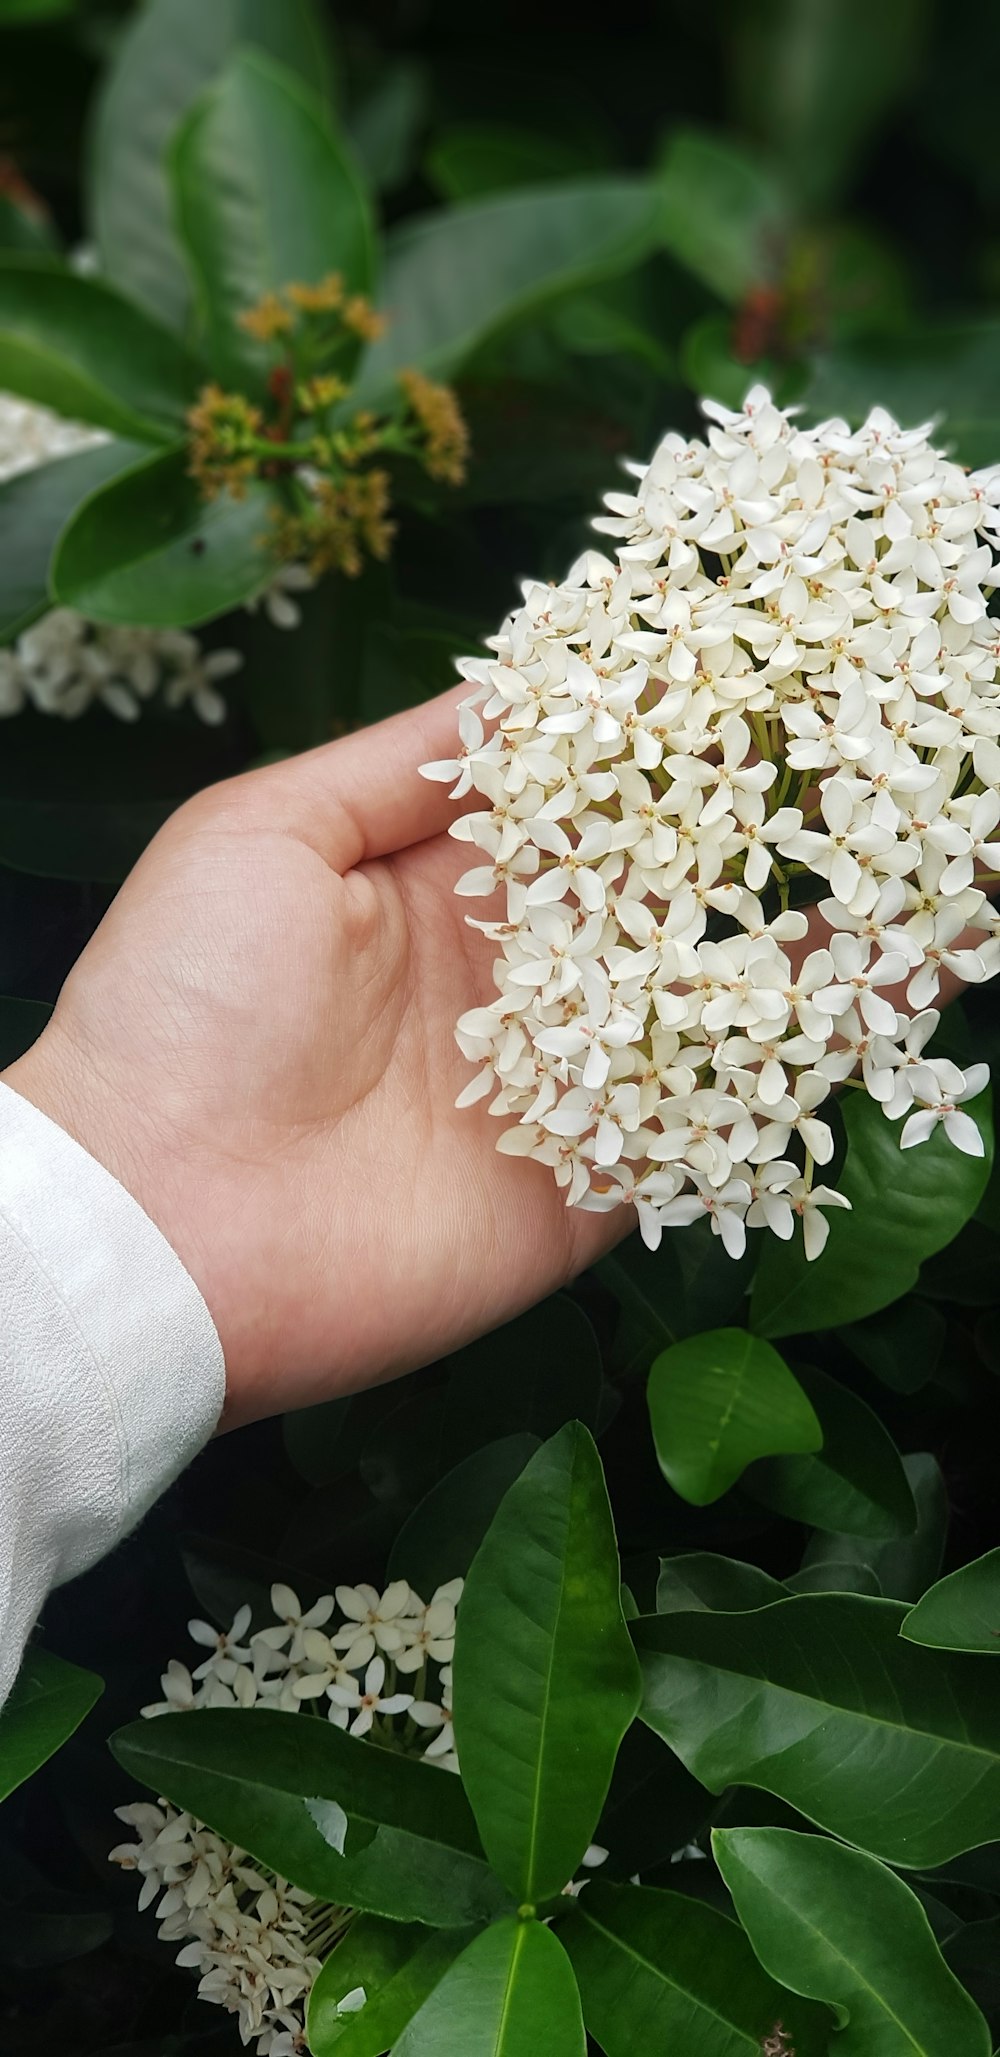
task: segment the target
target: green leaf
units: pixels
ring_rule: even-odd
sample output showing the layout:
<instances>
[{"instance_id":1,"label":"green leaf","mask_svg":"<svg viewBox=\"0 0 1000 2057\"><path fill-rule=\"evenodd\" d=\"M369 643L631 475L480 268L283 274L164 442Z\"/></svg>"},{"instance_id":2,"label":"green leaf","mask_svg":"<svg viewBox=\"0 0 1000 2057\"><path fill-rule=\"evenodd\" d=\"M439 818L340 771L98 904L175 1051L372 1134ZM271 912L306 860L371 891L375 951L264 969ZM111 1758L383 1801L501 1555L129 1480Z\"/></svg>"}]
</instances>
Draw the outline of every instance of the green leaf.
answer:
<instances>
[{"instance_id":1,"label":"green leaf","mask_svg":"<svg viewBox=\"0 0 1000 2057\"><path fill-rule=\"evenodd\" d=\"M915 1531L906 1537L881 1541L847 1534L820 1534L813 1537L802 1560L805 1569L850 1565L874 1572L879 1588L887 1597L913 1603L936 1578L940 1568L946 1540L949 1511L946 1487L938 1464L930 1453L911 1453L901 1461L915 1503L917 1519Z\"/></svg>"},{"instance_id":2,"label":"green leaf","mask_svg":"<svg viewBox=\"0 0 1000 2057\"><path fill-rule=\"evenodd\" d=\"M521 1902L537 1903L563 1890L588 1846L608 1790L618 1747L637 1710L640 1679L622 1614L617 1543L600 1460L591 1437L580 1424L569 1424L534 1456L506 1494L470 1569L460 1609L454 1664L454 1719L462 1774L488 1855L499 1875Z\"/></svg>"},{"instance_id":3,"label":"green leaf","mask_svg":"<svg viewBox=\"0 0 1000 2057\"><path fill-rule=\"evenodd\" d=\"M79 1726L104 1691L103 1681L96 1675L67 1662L44 1649L29 1647L12 1689L0 1714L0 1801L5 1798L53 1755Z\"/></svg>"},{"instance_id":4,"label":"green leaf","mask_svg":"<svg viewBox=\"0 0 1000 2057\"><path fill-rule=\"evenodd\" d=\"M751 1320L756 1331L771 1338L855 1322L897 1299L915 1284L922 1259L948 1244L975 1211L989 1178L993 1144L989 1090L968 1105L985 1141L985 1157L972 1158L953 1147L940 1126L924 1145L904 1151L899 1148L899 1125L888 1122L880 1105L863 1092L850 1093L844 1115L848 1146L840 1187L854 1211L833 1213L826 1248L817 1260L807 1263L800 1238L787 1244L768 1237L758 1266L751 1305Z\"/></svg>"},{"instance_id":5,"label":"green leaf","mask_svg":"<svg viewBox=\"0 0 1000 2057\"><path fill-rule=\"evenodd\" d=\"M413 364L442 377L452 375L491 337L516 321L536 315L563 295L628 270L645 256L655 241L658 205L654 187L646 180L624 177L574 181L555 188L516 193L442 211L407 223L389 236L380 302L391 318L385 334L365 356L356 391L367 404L385 395L400 370Z\"/></svg>"},{"instance_id":6,"label":"green leaf","mask_svg":"<svg viewBox=\"0 0 1000 2057\"><path fill-rule=\"evenodd\" d=\"M569 1421L577 1419L596 1429L603 1385L601 1354L594 1328L581 1307L566 1294L559 1293L448 1358L449 1376L441 1441L446 1462L452 1463L488 1442L517 1432L547 1438Z\"/></svg>"},{"instance_id":7,"label":"green leaf","mask_svg":"<svg viewBox=\"0 0 1000 2057\"><path fill-rule=\"evenodd\" d=\"M0 864L34 876L115 884L121 883L180 800L119 800L97 803L90 801L26 799L0 798Z\"/></svg>"},{"instance_id":8,"label":"green leaf","mask_svg":"<svg viewBox=\"0 0 1000 2057\"><path fill-rule=\"evenodd\" d=\"M58 413L146 443L165 443L177 438L202 376L198 360L170 333L104 283L63 270L48 261L0 256L0 387L51 407Z\"/></svg>"},{"instance_id":9,"label":"green leaf","mask_svg":"<svg viewBox=\"0 0 1000 2057\"><path fill-rule=\"evenodd\" d=\"M173 327L182 327L190 301L190 285L172 223L166 164L167 148L180 122L202 90L214 81L239 46L254 46L292 70L313 87L328 87L328 46L321 19L312 0L204 0L146 0L125 28L98 97L89 163L90 214L103 274Z\"/></svg>"},{"instance_id":10,"label":"green leaf","mask_svg":"<svg viewBox=\"0 0 1000 2057\"><path fill-rule=\"evenodd\" d=\"M822 1449L818 1455L770 1458L756 1465L743 1483L752 1496L779 1514L826 1530L878 1537L911 1535L917 1528L917 1508L897 1449L875 1413L848 1388L815 1367L799 1366L796 1374L817 1415L822 1432Z\"/></svg>"},{"instance_id":11,"label":"green leaf","mask_svg":"<svg viewBox=\"0 0 1000 2057\"><path fill-rule=\"evenodd\" d=\"M12 642L49 607L49 566L55 542L66 521L95 487L147 455L145 445L116 439L48 462L19 474L0 485L0 519L4 535L3 585L0 594L0 643Z\"/></svg>"},{"instance_id":12,"label":"green leaf","mask_svg":"<svg viewBox=\"0 0 1000 2057\"><path fill-rule=\"evenodd\" d=\"M406 1924L364 1915L354 1921L326 1961L312 1988L307 2007L308 2044L313 2057L378 2057L391 2047L469 1939L468 1931L429 1930L421 1924ZM366 2001L360 2011L339 2014L339 2002L360 1987L365 1990Z\"/></svg>"},{"instance_id":13,"label":"green leaf","mask_svg":"<svg viewBox=\"0 0 1000 2057\"><path fill-rule=\"evenodd\" d=\"M1000 1836L1000 1735L992 1673L974 1657L931 1653L899 1638L904 1609L891 1601L843 1594L797 1595L748 1615L678 1614L645 1618L631 1626L644 1672L642 1718L666 1740L700 1781L716 1793L732 1782L760 1787L796 1807L811 1821L905 1868L924 1868Z\"/></svg>"},{"instance_id":14,"label":"green leaf","mask_svg":"<svg viewBox=\"0 0 1000 2057\"><path fill-rule=\"evenodd\" d=\"M509 1918L493 1925L473 1941L451 1967L394 2046L393 2057L542 2057L585 2057L586 2046L579 1996L571 1967L556 1933L535 1921Z\"/></svg>"},{"instance_id":15,"label":"green leaf","mask_svg":"<svg viewBox=\"0 0 1000 2057\"><path fill-rule=\"evenodd\" d=\"M822 1445L822 1430L808 1398L778 1354L766 1343L742 1329L718 1329L673 1345L656 1359L649 1374L648 1403L659 1465L674 1490L693 1505L705 1506L720 1498L756 1458L773 1453L817 1451Z\"/></svg>"},{"instance_id":16,"label":"green leaf","mask_svg":"<svg viewBox=\"0 0 1000 2057\"><path fill-rule=\"evenodd\" d=\"M189 474L184 450L162 452L96 490L70 520L59 541L51 570L54 598L97 621L152 627L194 627L244 602L266 584L276 567L272 536L272 512L277 502L271 487L256 483L239 501L227 494L206 502Z\"/></svg>"},{"instance_id":17,"label":"green leaf","mask_svg":"<svg viewBox=\"0 0 1000 2057\"><path fill-rule=\"evenodd\" d=\"M908 1394L917 1391L931 1379L940 1360L947 1332L947 1323L939 1308L910 1296L857 1324L846 1325L839 1333L847 1347L881 1382L892 1390Z\"/></svg>"},{"instance_id":18,"label":"green leaf","mask_svg":"<svg viewBox=\"0 0 1000 2057\"><path fill-rule=\"evenodd\" d=\"M348 130L350 143L362 172L374 189L380 192L391 191L404 182L414 168L418 136L427 116L429 78L425 65L405 57L386 63L383 51L372 91L351 113Z\"/></svg>"},{"instance_id":19,"label":"green leaf","mask_svg":"<svg viewBox=\"0 0 1000 2057\"><path fill-rule=\"evenodd\" d=\"M504 1896L483 1861L474 1823L459 1780L451 1772L394 1754L309 1717L253 1709L200 1711L134 1723L111 1738L114 1756L134 1777L192 1813L273 1870L322 1899L399 1919L446 1928L487 1919L504 1904Z\"/></svg>"},{"instance_id":20,"label":"green leaf","mask_svg":"<svg viewBox=\"0 0 1000 2057\"><path fill-rule=\"evenodd\" d=\"M851 345L846 344L818 358L805 398L810 415L844 414L851 422L860 422L874 404L886 406L906 425L943 416L935 438L966 464L977 466L993 462L1000 440L1000 407L995 370L1000 350L1000 322L977 320L922 328L910 323L904 332L870 337Z\"/></svg>"},{"instance_id":21,"label":"green leaf","mask_svg":"<svg viewBox=\"0 0 1000 2057\"><path fill-rule=\"evenodd\" d=\"M785 1588L792 1593L841 1592L858 1593L881 1597L883 1591L879 1578L872 1567L862 1560L852 1562L837 1557L818 1559L804 1565L784 1581Z\"/></svg>"},{"instance_id":22,"label":"green leaf","mask_svg":"<svg viewBox=\"0 0 1000 2057\"><path fill-rule=\"evenodd\" d=\"M214 374L225 384L263 383L274 351L248 334L238 317L263 295L291 281L317 282L330 272L341 272L351 290L369 292L374 274L374 234L368 198L345 145L335 138L313 98L294 77L254 53L241 53L185 119L170 158L177 221L195 280L198 319Z\"/></svg>"},{"instance_id":23,"label":"green leaf","mask_svg":"<svg viewBox=\"0 0 1000 2057\"><path fill-rule=\"evenodd\" d=\"M900 1632L911 1641L930 1647L950 1650L1000 1653L1000 1548L995 1548L977 1560L962 1567L930 1588L906 1617Z\"/></svg>"},{"instance_id":24,"label":"green leaf","mask_svg":"<svg viewBox=\"0 0 1000 2057\"><path fill-rule=\"evenodd\" d=\"M784 1586L754 1565L703 1551L662 1559L656 1592L656 1612L665 1614L694 1611L737 1612L751 1611L785 1597Z\"/></svg>"},{"instance_id":25,"label":"green leaf","mask_svg":"<svg viewBox=\"0 0 1000 2057\"><path fill-rule=\"evenodd\" d=\"M713 1832L713 1850L757 1956L770 1974L795 1991L836 2007L842 2026L834 2041L839 2057L965 2057L990 2057L991 2043L985 2019L945 1964L919 1901L902 1881L868 1856L825 1839L774 1828L738 1828Z\"/></svg>"},{"instance_id":26,"label":"green leaf","mask_svg":"<svg viewBox=\"0 0 1000 2057\"><path fill-rule=\"evenodd\" d=\"M662 240L671 254L722 300L739 304L753 288L775 282L780 277L785 259L791 215L789 203L774 175L754 155L726 138L695 129L682 129L672 137L660 173Z\"/></svg>"},{"instance_id":27,"label":"green leaf","mask_svg":"<svg viewBox=\"0 0 1000 2057\"><path fill-rule=\"evenodd\" d=\"M426 172L431 184L449 201L464 201L519 187L541 188L551 181L566 180L594 170L594 152L550 131L515 127L504 123L479 122L454 125L436 139L427 155Z\"/></svg>"},{"instance_id":28,"label":"green leaf","mask_svg":"<svg viewBox=\"0 0 1000 2057\"><path fill-rule=\"evenodd\" d=\"M961 1926L942 1946L946 1962L964 1987L988 2016L995 2027L1000 2010L1000 1916L993 1916Z\"/></svg>"},{"instance_id":29,"label":"green leaf","mask_svg":"<svg viewBox=\"0 0 1000 2057\"><path fill-rule=\"evenodd\" d=\"M711 1906L678 1893L597 1880L590 1884L561 1933L579 1983L587 2029L608 2057L636 2057L640 2051L674 2051L687 2057L757 2057L780 2022L793 2037L795 2057L825 2057L831 2023L823 2010L795 2000L763 1971L740 1927Z\"/></svg>"},{"instance_id":30,"label":"green leaf","mask_svg":"<svg viewBox=\"0 0 1000 2057\"><path fill-rule=\"evenodd\" d=\"M799 0L750 0L734 14L730 51L732 80L742 124L762 138L776 156L789 187L804 210L822 210L834 205L864 165L866 146L909 86L922 46L921 30L927 13L920 0L882 0L874 10L863 0L836 0L836 4L799 4Z\"/></svg>"},{"instance_id":31,"label":"green leaf","mask_svg":"<svg viewBox=\"0 0 1000 2057\"><path fill-rule=\"evenodd\" d=\"M464 1576L484 1538L504 1496L539 1447L538 1437L523 1433L496 1441L473 1453L436 1483L404 1522L395 1539L387 1567L388 1579L403 1577L421 1594L429 1598L436 1587L459 1575Z\"/></svg>"}]
</instances>

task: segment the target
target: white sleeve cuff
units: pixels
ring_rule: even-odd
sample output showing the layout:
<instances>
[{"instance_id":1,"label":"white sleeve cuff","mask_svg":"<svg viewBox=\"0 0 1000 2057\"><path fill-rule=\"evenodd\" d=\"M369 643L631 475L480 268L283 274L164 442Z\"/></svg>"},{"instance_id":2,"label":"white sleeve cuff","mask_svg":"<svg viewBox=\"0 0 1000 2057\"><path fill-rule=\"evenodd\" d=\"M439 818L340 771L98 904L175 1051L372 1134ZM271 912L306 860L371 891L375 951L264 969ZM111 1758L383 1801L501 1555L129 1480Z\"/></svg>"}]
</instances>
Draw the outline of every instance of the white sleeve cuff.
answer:
<instances>
[{"instance_id":1,"label":"white sleeve cuff","mask_svg":"<svg viewBox=\"0 0 1000 2057\"><path fill-rule=\"evenodd\" d=\"M221 1412L226 1384L221 1343L199 1291L165 1238L127 1191L69 1135L15 1091L0 1082L0 1704L14 1679L24 1643L48 1590L89 1567L132 1527L211 1435Z\"/></svg>"}]
</instances>

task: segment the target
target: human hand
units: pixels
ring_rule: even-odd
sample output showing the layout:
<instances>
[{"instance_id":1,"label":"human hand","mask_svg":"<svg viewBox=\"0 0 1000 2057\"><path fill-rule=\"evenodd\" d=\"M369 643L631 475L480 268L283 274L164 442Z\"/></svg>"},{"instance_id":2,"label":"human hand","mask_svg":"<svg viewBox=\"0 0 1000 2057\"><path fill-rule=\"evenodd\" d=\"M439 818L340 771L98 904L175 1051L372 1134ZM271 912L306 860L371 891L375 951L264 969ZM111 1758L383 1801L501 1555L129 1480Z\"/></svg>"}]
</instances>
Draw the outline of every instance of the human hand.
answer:
<instances>
[{"instance_id":1,"label":"human hand","mask_svg":"<svg viewBox=\"0 0 1000 2057\"><path fill-rule=\"evenodd\" d=\"M576 1275L635 1224L630 1207L600 1216L567 1207L548 1170L496 1153L498 1126L482 1104L456 1112L453 1100L470 1075L453 1039L458 1014L493 997L491 948L465 922L466 905L452 890L470 855L445 833L455 804L417 773L422 761L453 755L461 686L429 705L304 755L209 788L179 809L150 845L67 980L50 1024L4 1080L58 1122L121 1181L158 1225L200 1288L220 1334L227 1366L226 1427L344 1392L423 1364L511 1317Z\"/></svg>"}]
</instances>

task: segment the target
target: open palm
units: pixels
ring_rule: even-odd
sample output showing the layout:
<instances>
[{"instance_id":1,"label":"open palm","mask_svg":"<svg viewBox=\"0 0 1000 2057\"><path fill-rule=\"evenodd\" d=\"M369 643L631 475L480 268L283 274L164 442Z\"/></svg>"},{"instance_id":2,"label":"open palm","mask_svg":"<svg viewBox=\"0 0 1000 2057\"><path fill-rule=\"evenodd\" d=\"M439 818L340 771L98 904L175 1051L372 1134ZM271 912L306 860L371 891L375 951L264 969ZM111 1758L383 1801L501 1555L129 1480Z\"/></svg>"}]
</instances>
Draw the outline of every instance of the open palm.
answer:
<instances>
[{"instance_id":1,"label":"open palm","mask_svg":"<svg viewBox=\"0 0 1000 2057\"><path fill-rule=\"evenodd\" d=\"M157 1222L200 1286L221 1335L227 1362L227 1422L235 1423L347 1390L423 1363L522 1310L588 1264L634 1221L629 1209L605 1218L567 1209L547 1170L495 1153L498 1126L480 1106L456 1112L453 1099L469 1074L452 1036L458 1013L490 996L492 951L452 893L468 854L445 833L454 806L417 774L420 762L452 753L459 692L343 741L210 789L180 810L150 846L73 971L42 1039L5 1076L111 1169Z\"/></svg>"}]
</instances>

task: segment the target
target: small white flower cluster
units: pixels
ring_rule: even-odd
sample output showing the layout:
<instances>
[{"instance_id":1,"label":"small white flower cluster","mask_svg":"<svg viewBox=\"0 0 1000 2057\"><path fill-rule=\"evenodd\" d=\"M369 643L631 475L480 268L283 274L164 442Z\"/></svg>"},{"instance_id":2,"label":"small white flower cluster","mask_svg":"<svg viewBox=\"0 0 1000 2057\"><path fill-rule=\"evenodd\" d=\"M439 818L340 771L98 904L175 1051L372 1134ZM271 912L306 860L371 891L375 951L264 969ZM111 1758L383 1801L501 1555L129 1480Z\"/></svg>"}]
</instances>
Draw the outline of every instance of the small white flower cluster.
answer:
<instances>
[{"instance_id":1,"label":"small white flower cluster","mask_svg":"<svg viewBox=\"0 0 1000 2057\"><path fill-rule=\"evenodd\" d=\"M251 1634L251 1607L243 1606L223 1634L202 1620L192 1620L188 1632L206 1654L193 1670L173 1659L162 1678L163 1699L141 1710L146 1717L207 1707L260 1708L317 1714L323 1706L331 1723L357 1736L387 1730L405 1750L457 1772L451 1722L451 1667L461 1578L439 1587L427 1604L401 1579L380 1593L372 1586L340 1587L304 1609L291 1587L276 1583L270 1595L276 1622ZM156 1903L160 1939L181 1946L176 1962L200 1972L199 1995L236 2015L244 2045L255 2039L259 2057L291 2057L306 2050L304 2019L308 1997L323 1960L351 1920L350 1910L332 1907L268 1871L194 1818L162 1800L121 1806L116 1814L140 1839L114 1848L110 1859L141 1876L140 1911ZM360 1988L340 2002L345 2015L364 2003Z\"/></svg>"},{"instance_id":2,"label":"small white flower cluster","mask_svg":"<svg viewBox=\"0 0 1000 2057\"><path fill-rule=\"evenodd\" d=\"M456 889L472 897L505 893L505 916L473 922L496 947L497 999L462 1016L457 1041L478 1068L459 1105L494 1092L490 1113L514 1118L497 1147L551 1167L569 1202L597 1209L634 1202L646 1241L707 1214L731 1255L742 1254L748 1226L789 1238L801 1216L807 1257L821 1253L829 1230L821 1209L849 1203L812 1176L834 1154L831 1129L816 1113L834 1085L854 1074L892 1120L907 1115L902 1147L923 1141L940 1122L958 1148L981 1155L980 1131L959 1104L983 1088L988 1069L925 1056L942 970L976 983L1000 969L998 922L984 890L1000 863L1000 626L988 603L1000 580L1000 467L973 475L879 409L856 431L838 419L807 430L756 387L739 413L705 401L706 439L667 434L633 494L610 494L596 527L615 540L615 558L588 549L559 586L530 581L485 659L460 665L474 689L460 714L460 751L424 772L489 803L456 819L451 832L483 853ZM822 894L812 923L800 910Z\"/></svg>"},{"instance_id":3,"label":"small white flower cluster","mask_svg":"<svg viewBox=\"0 0 1000 2057\"><path fill-rule=\"evenodd\" d=\"M231 649L205 650L198 637L188 631L96 625L74 610L62 606L45 614L9 647L0 649L0 717L15 715L30 703L39 712L73 720L98 701L122 721L138 720L144 704L158 695L171 710L188 703L206 725L219 725L227 712L217 684L242 667L242 653ZM107 441L104 433L66 420L44 408L0 392L0 484L49 461ZM282 566L265 588L246 605L249 613L262 606L275 627L296 628L302 619L295 596L316 583L304 565Z\"/></svg>"}]
</instances>

